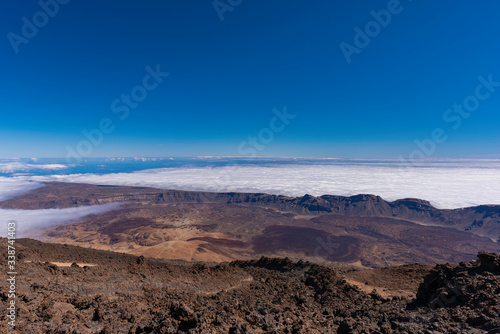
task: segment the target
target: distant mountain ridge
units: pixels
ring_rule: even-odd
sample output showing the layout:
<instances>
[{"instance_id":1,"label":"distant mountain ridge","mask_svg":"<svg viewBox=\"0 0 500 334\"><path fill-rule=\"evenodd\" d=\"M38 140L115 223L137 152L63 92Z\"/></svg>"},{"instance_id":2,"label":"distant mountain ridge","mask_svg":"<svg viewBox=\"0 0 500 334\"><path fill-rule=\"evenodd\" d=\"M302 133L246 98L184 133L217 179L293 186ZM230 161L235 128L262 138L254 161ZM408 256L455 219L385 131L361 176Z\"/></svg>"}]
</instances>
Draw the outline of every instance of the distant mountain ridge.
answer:
<instances>
[{"instance_id":1,"label":"distant mountain ridge","mask_svg":"<svg viewBox=\"0 0 500 334\"><path fill-rule=\"evenodd\" d=\"M311 195L306 195L299 197L292 197L259 193L242 193L230 192L222 193L170 190L162 190L153 188L50 182L44 187L39 188L27 194L0 203L0 208L35 209L65 208L78 206L103 204L113 202L123 202L146 201L152 203L214 203L242 205L255 205L282 211L288 211L306 215L326 215L333 214L351 216L396 218L410 221L425 225L441 226L469 232L482 236L490 238L495 241L500 241L500 205L484 205L455 209L438 209L434 207L426 200L410 198L401 199L391 202L386 201L379 196L363 194L348 197L344 196L326 195L316 197Z\"/></svg>"}]
</instances>

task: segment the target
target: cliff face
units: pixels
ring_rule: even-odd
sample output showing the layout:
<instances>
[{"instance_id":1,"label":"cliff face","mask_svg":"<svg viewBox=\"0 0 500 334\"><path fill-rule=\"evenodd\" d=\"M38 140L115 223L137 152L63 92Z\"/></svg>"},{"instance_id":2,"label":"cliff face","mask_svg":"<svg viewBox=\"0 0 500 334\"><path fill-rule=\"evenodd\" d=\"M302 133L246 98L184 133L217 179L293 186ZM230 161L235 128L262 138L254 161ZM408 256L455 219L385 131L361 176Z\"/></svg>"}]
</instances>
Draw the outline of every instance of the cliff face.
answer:
<instances>
[{"instance_id":1,"label":"cliff face","mask_svg":"<svg viewBox=\"0 0 500 334\"><path fill-rule=\"evenodd\" d=\"M387 217L407 220L423 224L449 227L487 237L496 241L500 240L500 205L487 205L449 210L436 209L426 200L408 198L389 202L378 196L363 194L347 197L341 196L325 195L317 197L309 195L305 195L301 197L291 197L258 193L216 193L172 190L162 190L140 187L103 186L81 184L47 183L46 187L37 189L26 195L0 203L1 208L41 209L73 207L78 206L103 204L113 202L183 203L218 203L222 204L256 206L308 215L316 215L335 214L351 216L378 217Z\"/></svg>"}]
</instances>

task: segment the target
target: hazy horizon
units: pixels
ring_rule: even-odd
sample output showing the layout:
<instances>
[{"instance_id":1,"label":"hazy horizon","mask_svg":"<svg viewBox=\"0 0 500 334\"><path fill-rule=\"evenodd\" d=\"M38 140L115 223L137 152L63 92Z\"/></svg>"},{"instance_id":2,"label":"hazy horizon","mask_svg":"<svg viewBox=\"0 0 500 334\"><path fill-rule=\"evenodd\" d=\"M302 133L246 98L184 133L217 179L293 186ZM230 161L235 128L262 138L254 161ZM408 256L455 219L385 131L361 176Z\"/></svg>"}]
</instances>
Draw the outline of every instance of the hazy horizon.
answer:
<instances>
[{"instance_id":1,"label":"hazy horizon","mask_svg":"<svg viewBox=\"0 0 500 334\"><path fill-rule=\"evenodd\" d=\"M456 208L487 204L500 204L500 159L437 159L417 161L407 161L395 159L329 159L295 158L196 157L192 158L116 158L89 159L75 164L69 164L63 159L14 160L10 162L0 159L0 200L5 200L42 186L42 182L52 181L112 185L144 186L162 189L188 190L218 192L239 192L266 193L296 197L308 194L315 196L328 195L352 196L359 194L375 194L389 201L406 198L418 198L429 201L438 208Z\"/></svg>"}]
</instances>

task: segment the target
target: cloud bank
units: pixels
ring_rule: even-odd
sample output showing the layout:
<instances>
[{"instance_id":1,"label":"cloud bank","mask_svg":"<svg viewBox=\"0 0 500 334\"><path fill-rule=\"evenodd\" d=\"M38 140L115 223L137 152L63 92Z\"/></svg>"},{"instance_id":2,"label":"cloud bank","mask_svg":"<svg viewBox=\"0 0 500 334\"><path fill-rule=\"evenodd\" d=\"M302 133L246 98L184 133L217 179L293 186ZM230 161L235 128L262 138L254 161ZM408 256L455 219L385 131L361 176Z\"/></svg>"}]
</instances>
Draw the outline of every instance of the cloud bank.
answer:
<instances>
[{"instance_id":1,"label":"cloud bank","mask_svg":"<svg viewBox=\"0 0 500 334\"><path fill-rule=\"evenodd\" d=\"M438 208L455 208L485 204L500 204L500 173L497 168L484 168L483 166L450 164L403 169L390 164L380 165L370 164L352 165L283 165L261 166L241 165L221 167L179 168L166 168L146 170L131 173L54 175L31 177L36 181L45 181L78 182L96 184L142 186L147 186L164 189L193 190L223 192L231 191L238 192L261 192L294 196L309 194L317 196L327 194L348 196L364 193L379 195L389 201L410 197L428 200Z\"/></svg>"},{"instance_id":2,"label":"cloud bank","mask_svg":"<svg viewBox=\"0 0 500 334\"><path fill-rule=\"evenodd\" d=\"M67 165L59 164L31 164L20 162L7 162L5 163L0 163L0 173L8 174L20 172L26 172L36 170L42 170L47 171L64 169L68 167Z\"/></svg>"},{"instance_id":3,"label":"cloud bank","mask_svg":"<svg viewBox=\"0 0 500 334\"><path fill-rule=\"evenodd\" d=\"M0 201L2 201L18 196L35 189L44 186L41 183L28 180L24 177L18 178L20 177L12 178L4 177L0 176Z\"/></svg>"},{"instance_id":4,"label":"cloud bank","mask_svg":"<svg viewBox=\"0 0 500 334\"><path fill-rule=\"evenodd\" d=\"M119 208L120 203L107 203L109 204L82 207L59 209L30 210L10 209L0 209L0 220L3 224L4 228L0 232L0 236L5 237L7 236L7 223L12 220L17 221L16 237L25 237L29 236L33 233L42 229L70 223L90 214L101 214Z\"/></svg>"}]
</instances>

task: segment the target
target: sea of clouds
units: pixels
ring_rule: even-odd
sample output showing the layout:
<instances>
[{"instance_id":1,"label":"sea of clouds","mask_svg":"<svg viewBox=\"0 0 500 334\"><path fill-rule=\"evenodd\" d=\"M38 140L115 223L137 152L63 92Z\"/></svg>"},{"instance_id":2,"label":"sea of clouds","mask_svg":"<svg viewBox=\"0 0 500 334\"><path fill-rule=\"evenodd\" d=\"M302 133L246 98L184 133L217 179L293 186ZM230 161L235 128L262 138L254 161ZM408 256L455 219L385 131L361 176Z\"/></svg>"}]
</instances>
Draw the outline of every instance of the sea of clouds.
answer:
<instances>
[{"instance_id":1,"label":"sea of clouds","mask_svg":"<svg viewBox=\"0 0 500 334\"><path fill-rule=\"evenodd\" d=\"M261 192L293 196L308 194L316 196L327 194L350 196L362 193L378 195L389 201L404 198L418 198L427 200L439 208L455 208L486 204L500 204L500 171L496 168L487 168L479 166L444 166L440 165L414 168L398 168L391 165L373 165L369 164L351 165L336 164L332 165L279 165L265 166L241 165L220 167L170 168L151 169L129 173L59 175L36 176L31 179L38 181L54 181L114 185L146 186L167 189L192 190L222 192Z\"/></svg>"},{"instance_id":2,"label":"sea of clouds","mask_svg":"<svg viewBox=\"0 0 500 334\"><path fill-rule=\"evenodd\" d=\"M224 166L192 166L146 169L133 171L97 174L93 173L67 173L65 164L50 164L8 163L0 164L0 171L7 171L11 176L0 176L0 201L21 195L34 189L44 186L43 182L55 181L113 185L146 186L163 189L191 190L221 192L260 192L293 196L302 196L306 194L317 196L327 194L349 196L360 194L376 194L389 201L404 198L418 198L427 200L439 208L456 208L486 204L500 204L500 161L433 162L405 168L392 161L363 162L327 161L301 163L287 162L272 163L267 159L265 163L259 164L232 163ZM60 209L40 210L14 210L0 209L0 221L6 222L12 220L18 221L21 235L39 229L72 222L90 214L98 214L118 208L115 203L110 205ZM0 231L0 235L5 235L5 231ZM111 171L113 166L107 165ZM64 173L56 172L64 169Z\"/></svg>"}]
</instances>

